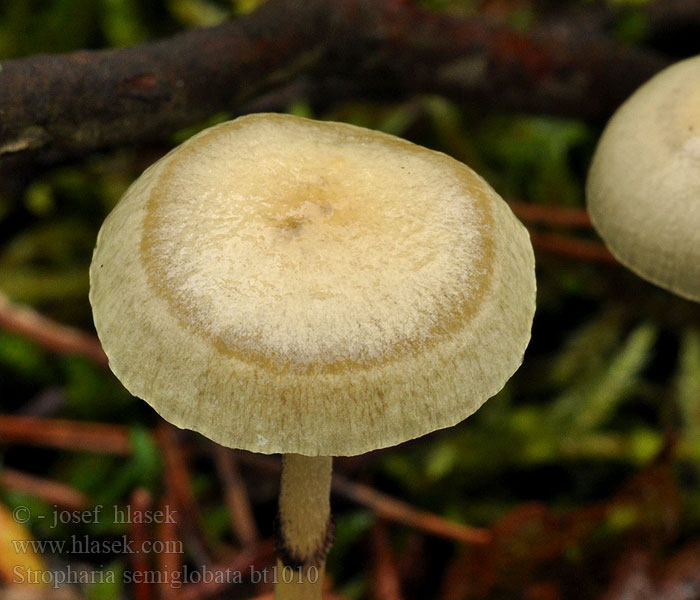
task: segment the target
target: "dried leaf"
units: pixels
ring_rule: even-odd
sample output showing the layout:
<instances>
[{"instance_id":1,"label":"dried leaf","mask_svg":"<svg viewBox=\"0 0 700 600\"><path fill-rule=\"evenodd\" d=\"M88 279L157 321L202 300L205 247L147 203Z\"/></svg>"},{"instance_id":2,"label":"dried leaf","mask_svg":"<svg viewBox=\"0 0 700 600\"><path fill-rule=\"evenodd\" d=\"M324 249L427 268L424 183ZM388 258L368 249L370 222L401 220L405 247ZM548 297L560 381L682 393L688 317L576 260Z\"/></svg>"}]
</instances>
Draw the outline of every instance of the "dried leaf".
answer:
<instances>
[{"instance_id":1,"label":"dried leaf","mask_svg":"<svg viewBox=\"0 0 700 600\"><path fill-rule=\"evenodd\" d=\"M4 505L0 503L0 580L7 584L28 586L37 591L45 587L43 583L33 583L27 579L30 571L44 572L47 568L41 555L37 553L30 543L33 539L31 534L23 524L30 517L29 510L22 507L17 507L12 511Z\"/></svg>"}]
</instances>

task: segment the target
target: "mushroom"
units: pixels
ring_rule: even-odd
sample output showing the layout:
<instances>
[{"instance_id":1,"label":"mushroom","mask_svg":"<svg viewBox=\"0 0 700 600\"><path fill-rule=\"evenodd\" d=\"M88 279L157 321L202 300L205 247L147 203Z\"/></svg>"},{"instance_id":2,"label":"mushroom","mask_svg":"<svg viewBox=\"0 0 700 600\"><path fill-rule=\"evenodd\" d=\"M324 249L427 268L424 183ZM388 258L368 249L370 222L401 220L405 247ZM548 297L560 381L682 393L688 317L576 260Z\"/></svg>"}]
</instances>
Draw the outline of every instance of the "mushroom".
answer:
<instances>
[{"instance_id":1,"label":"mushroom","mask_svg":"<svg viewBox=\"0 0 700 600\"><path fill-rule=\"evenodd\" d=\"M485 181L457 160L392 136L346 124L316 121L280 114L259 114L242 117L200 132L149 168L129 189L101 227L90 271L90 296L96 328L115 374L132 394L147 401L170 423L199 432L222 445L262 453L283 453L277 537L278 566L293 567L291 574L277 576L277 598L320 598L324 561L332 539L329 499L332 455L353 455L396 444L460 422L501 389L520 364L528 342L535 305L534 256L527 231Z\"/></svg>"},{"instance_id":2,"label":"mushroom","mask_svg":"<svg viewBox=\"0 0 700 600\"><path fill-rule=\"evenodd\" d=\"M589 212L594 226L617 259L640 276L685 298L700 302L700 55L672 65L655 76L636 91L618 110L607 125L596 150L588 177L586 194Z\"/></svg>"}]
</instances>

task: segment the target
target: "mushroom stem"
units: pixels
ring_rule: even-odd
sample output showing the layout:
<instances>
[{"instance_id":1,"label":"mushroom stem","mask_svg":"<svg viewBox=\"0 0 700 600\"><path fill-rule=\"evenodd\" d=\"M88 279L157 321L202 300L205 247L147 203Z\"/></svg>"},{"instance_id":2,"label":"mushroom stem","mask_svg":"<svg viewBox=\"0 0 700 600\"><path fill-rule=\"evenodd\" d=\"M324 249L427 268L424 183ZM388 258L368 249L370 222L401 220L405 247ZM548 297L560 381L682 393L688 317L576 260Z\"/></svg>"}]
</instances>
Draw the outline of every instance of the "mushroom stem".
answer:
<instances>
[{"instance_id":1,"label":"mushroom stem","mask_svg":"<svg viewBox=\"0 0 700 600\"><path fill-rule=\"evenodd\" d=\"M320 600L322 596L323 580L326 555L332 543L333 529L330 512L330 498L332 458L323 456L312 457L295 454L284 454L280 490L276 551L278 555L275 600Z\"/></svg>"}]
</instances>

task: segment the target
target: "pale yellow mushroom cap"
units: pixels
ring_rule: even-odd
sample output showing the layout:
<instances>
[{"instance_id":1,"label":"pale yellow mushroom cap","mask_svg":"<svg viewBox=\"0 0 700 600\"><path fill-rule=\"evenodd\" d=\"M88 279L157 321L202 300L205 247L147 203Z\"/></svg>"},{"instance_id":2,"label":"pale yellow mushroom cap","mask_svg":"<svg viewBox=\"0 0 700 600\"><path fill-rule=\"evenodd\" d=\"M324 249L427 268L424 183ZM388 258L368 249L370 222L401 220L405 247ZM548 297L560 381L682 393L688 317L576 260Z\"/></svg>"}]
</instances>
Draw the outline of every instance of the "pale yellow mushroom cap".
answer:
<instances>
[{"instance_id":1,"label":"pale yellow mushroom cap","mask_svg":"<svg viewBox=\"0 0 700 600\"><path fill-rule=\"evenodd\" d=\"M197 431L224 445L264 453L280 452L313 455L352 455L401 442L462 421L503 386L520 364L529 339L535 304L534 258L527 231L484 180L455 159L388 135L345 124L313 121L285 115L249 115L201 132L152 166L130 188L101 228L91 267L91 299L96 327L114 373L134 395L147 400L168 422Z\"/></svg>"},{"instance_id":2,"label":"pale yellow mushroom cap","mask_svg":"<svg viewBox=\"0 0 700 600\"><path fill-rule=\"evenodd\" d=\"M613 254L625 265L640 276L685 298L700 301L700 56L676 63L658 74L636 91L618 110L607 125L595 153L587 183L587 202L592 221Z\"/></svg>"}]
</instances>

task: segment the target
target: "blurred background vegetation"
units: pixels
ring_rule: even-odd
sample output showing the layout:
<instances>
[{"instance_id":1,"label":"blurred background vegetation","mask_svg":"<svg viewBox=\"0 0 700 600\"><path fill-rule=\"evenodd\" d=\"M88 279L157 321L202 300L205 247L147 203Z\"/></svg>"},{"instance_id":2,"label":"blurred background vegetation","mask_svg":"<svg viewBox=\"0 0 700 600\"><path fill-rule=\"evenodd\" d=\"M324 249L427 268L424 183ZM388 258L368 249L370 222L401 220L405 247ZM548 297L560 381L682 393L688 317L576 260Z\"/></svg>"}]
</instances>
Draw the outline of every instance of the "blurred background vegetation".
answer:
<instances>
[{"instance_id":1,"label":"blurred background vegetation","mask_svg":"<svg viewBox=\"0 0 700 600\"><path fill-rule=\"evenodd\" d=\"M612 261L572 256L551 244L537 249L538 305L531 342L521 369L499 395L459 426L389 450L336 461L341 474L447 520L489 530L489 544L466 544L428 533L406 523L385 522L372 510L340 494L333 499L338 535L328 563L334 592L347 599L586 598L700 598L700 307L642 281ZM194 568L204 560L233 561L241 545L222 493L218 457L209 443L192 433L163 433L162 423L144 402L131 397L105 368L84 358L50 352L26 337L0 330L0 414L116 425L129 435L129 454L55 449L0 437L0 474L27 474L77 492L83 507L133 504L136 490L153 500L173 497L163 445L173 442L185 458L202 544L185 531L185 562ZM162 144L103 153L46 170L18 194L0 182L0 289L13 303L26 304L53 320L93 333L86 275L99 225L131 182L155 159L202 127L235 116L223 113L200 127L177 132ZM345 102L319 113L301 97L287 108L298 115L344 121L382 130L448 153L479 171L508 201L551 209L583 209L585 175L601 126L539 115L507 114L427 95L395 103ZM0 60L84 48L119 47L166 36L187 28L211 25L254 10L260 0L1 0L0 5ZM129 526L108 521L47 527L55 504L50 493L32 493L9 475L0 480L0 510L27 506L33 517L21 528L38 539L69 539L73 534L108 540L129 532ZM277 484L272 462L263 469L244 453L236 454L261 539L270 539ZM427 8L467 15L486 10L522 29L538 22L537 8L529 1L422 0ZM116 576L114 583L90 583L47 593L92 599L168 597L166 591L135 589ZM50 555L38 556L45 568L88 567L118 574L131 567L132 556L116 554ZM611 35L626 44L647 44L640 1L617 2L619 10ZM23 560L7 542L12 531L8 524L0 533L0 599L18 591L11 584L12 566ZM545 222L527 222L533 232L597 243L590 227ZM235 585L210 597L249 598L270 590L264 586ZM672 589L682 578L689 595L644 595L644 589ZM400 596L380 591L382 578L401 581ZM40 598L39 585L20 597ZM622 596L641 581L638 595Z\"/></svg>"}]
</instances>

